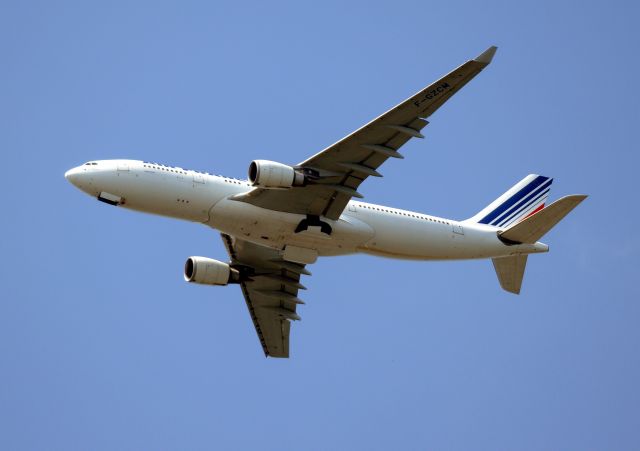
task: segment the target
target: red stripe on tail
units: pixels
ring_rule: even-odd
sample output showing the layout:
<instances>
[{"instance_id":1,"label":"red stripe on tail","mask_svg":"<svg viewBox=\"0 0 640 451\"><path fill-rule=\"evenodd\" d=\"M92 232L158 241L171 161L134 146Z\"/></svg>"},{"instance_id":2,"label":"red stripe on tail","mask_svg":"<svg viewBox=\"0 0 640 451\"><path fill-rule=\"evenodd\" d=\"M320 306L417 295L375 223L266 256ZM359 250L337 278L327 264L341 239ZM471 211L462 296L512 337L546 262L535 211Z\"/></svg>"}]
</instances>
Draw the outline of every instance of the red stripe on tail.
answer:
<instances>
[{"instance_id":1,"label":"red stripe on tail","mask_svg":"<svg viewBox=\"0 0 640 451\"><path fill-rule=\"evenodd\" d=\"M541 210L545 207L545 204L543 203L533 211L526 216L521 220L523 220L531 216Z\"/></svg>"}]
</instances>

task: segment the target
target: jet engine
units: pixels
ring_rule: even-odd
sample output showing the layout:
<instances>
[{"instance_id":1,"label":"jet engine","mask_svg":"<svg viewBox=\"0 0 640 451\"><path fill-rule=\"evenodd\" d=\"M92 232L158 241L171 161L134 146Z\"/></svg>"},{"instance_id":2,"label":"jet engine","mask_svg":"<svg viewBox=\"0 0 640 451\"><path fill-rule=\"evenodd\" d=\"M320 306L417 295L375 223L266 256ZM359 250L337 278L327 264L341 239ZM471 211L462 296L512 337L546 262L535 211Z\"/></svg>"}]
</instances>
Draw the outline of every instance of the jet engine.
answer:
<instances>
[{"instance_id":1,"label":"jet engine","mask_svg":"<svg viewBox=\"0 0 640 451\"><path fill-rule=\"evenodd\" d=\"M239 274L236 269L231 268L229 264L216 260L204 257L192 256L187 259L184 270L184 279L188 282L210 285L225 285L239 281Z\"/></svg>"},{"instance_id":2,"label":"jet engine","mask_svg":"<svg viewBox=\"0 0 640 451\"><path fill-rule=\"evenodd\" d=\"M255 160L250 163L248 174L249 180L253 186L257 186L262 188L279 189L284 189L296 186L304 186L306 180L304 174L290 166L281 163L265 160Z\"/></svg>"}]
</instances>

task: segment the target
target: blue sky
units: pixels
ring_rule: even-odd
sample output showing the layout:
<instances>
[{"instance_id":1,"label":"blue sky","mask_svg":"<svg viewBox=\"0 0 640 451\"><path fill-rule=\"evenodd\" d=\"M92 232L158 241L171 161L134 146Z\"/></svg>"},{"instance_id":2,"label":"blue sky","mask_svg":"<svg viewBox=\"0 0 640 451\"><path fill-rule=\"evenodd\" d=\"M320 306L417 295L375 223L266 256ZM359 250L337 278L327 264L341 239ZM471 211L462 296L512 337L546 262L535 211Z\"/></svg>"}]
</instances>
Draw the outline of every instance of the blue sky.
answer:
<instances>
[{"instance_id":1,"label":"blue sky","mask_svg":"<svg viewBox=\"0 0 640 451\"><path fill-rule=\"evenodd\" d=\"M191 2L25 2L0 3L0 148L4 159L0 319L0 448L16 450L352 449L631 450L640 449L639 264L637 188L639 106L638 9L635 2ZM260 157L295 164L332 143L492 44L500 46L493 63L432 117L424 139L404 147L405 160L387 162L384 179L369 180L360 188L368 201L460 219L471 216L529 172L556 177L551 197L584 192L591 197L545 238L552 252L530 258L521 296L501 292L490 261L444 263L405 262L362 256L325 259L312 266L300 322L292 326L291 360L264 359L238 287L215 288L187 285L182 279L182 263L191 254L227 258L217 232L198 225L111 208L83 195L63 179L65 170L91 159L126 158L150 160L244 178L249 161Z\"/></svg>"}]
</instances>

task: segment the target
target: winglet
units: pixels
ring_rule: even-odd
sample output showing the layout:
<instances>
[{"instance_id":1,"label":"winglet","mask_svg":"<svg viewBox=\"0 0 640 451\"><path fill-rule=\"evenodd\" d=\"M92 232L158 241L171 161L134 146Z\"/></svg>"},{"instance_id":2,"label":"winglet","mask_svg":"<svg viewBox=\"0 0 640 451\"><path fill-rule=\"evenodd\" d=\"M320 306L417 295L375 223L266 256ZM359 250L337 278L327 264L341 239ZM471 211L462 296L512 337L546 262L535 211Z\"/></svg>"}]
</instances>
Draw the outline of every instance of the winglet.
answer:
<instances>
[{"instance_id":1,"label":"winglet","mask_svg":"<svg viewBox=\"0 0 640 451\"><path fill-rule=\"evenodd\" d=\"M474 59L475 63L476 62L482 63L486 65L490 64L496 52L497 48L496 46L491 46L481 54Z\"/></svg>"}]
</instances>

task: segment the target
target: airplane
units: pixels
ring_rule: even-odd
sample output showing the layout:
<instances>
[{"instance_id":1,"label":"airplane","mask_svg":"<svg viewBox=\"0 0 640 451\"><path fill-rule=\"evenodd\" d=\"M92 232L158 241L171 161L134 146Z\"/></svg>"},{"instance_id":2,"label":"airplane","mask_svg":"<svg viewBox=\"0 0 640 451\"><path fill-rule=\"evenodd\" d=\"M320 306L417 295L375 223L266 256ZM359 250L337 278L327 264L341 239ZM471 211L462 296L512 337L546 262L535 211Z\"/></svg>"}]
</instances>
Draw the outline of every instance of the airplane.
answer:
<instances>
[{"instance_id":1,"label":"airplane","mask_svg":"<svg viewBox=\"0 0 640 451\"><path fill-rule=\"evenodd\" d=\"M66 172L64 177L79 189L105 203L133 210L201 223L219 231L230 259L226 262L200 256L189 256L183 269L186 282L223 286L236 283L240 286L265 356L288 358L291 321L301 320L297 310L305 302L298 297L299 291L307 289L300 283L300 277L312 275L306 267L322 257L361 253L398 259L433 260L492 259L501 288L519 295L528 255L548 252L549 247L538 240L588 196L571 194L545 206L553 179L535 174L528 175L474 216L461 221L364 202L358 188L368 177L382 177L378 170L388 158L402 159L399 148L412 138L423 138L422 130L428 123L427 119L446 101L491 63L497 48L492 46L485 51L334 144L294 166L266 160L254 160L249 165L247 181L151 162L132 160L100 160L87 162Z\"/></svg>"}]
</instances>

